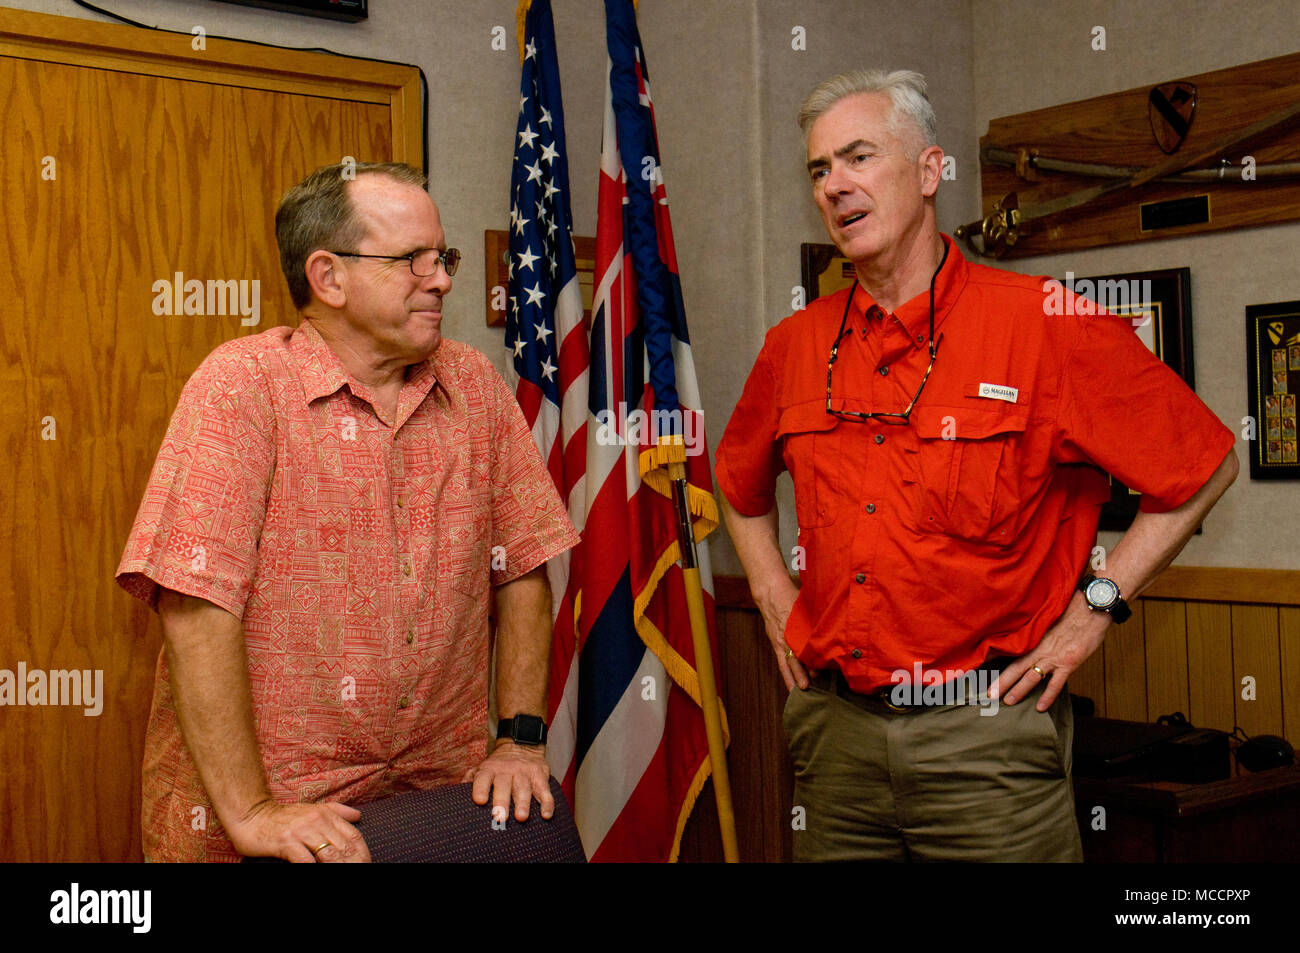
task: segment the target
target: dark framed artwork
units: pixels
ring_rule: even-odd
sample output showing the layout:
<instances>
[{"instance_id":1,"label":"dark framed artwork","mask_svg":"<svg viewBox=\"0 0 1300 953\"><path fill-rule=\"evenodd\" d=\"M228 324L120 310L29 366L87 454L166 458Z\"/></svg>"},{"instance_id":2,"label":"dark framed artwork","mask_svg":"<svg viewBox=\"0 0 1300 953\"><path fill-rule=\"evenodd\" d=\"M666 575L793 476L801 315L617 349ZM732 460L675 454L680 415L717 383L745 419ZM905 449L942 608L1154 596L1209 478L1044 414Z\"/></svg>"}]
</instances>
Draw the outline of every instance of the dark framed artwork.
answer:
<instances>
[{"instance_id":1,"label":"dark framed artwork","mask_svg":"<svg viewBox=\"0 0 1300 953\"><path fill-rule=\"evenodd\" d=\"M1078 278L1068 275L1063 284L1077 295L1087 297L1113 314L1130 317L1141 340L1194 390L1194 371L1189 267ZM1124 531L1129 527L1137 513L1140 495L1111 475L1111 500L1102 507L1098 529Z\"/></svg>"},{"instance_id":2,"label":"dark framed artwork","mask_svg":"<svg viewBox=\"0 0 1300 953\"><path fill-rule=\"evenodd\" d=\"M1254 437L1250 442L1250 479L1300 479L1300 462L1297 458L1297 395L1300 390L1300 301L1247 306L1246 311L1247 333L1247 377L1249 413L1256 423Z\"/></svg>"},{"instance_id":3,"label":"dark framed artwork","mask_svg":"<svg viewBox=\"0 0 1300 953\"><path fill-rule=\"evenodd\" d=\"M840 254L832 243L801 243L801 275L808 302L851 286L856 276L852 262Z\"/></svg>"},{"instance_id":4,"label":"dark framed artwork","mask_svg":"<svg viewBox=\"0 0 1300 953\"><path fill-rule=\"evenodd\" d=\"M510 277L508 264L509 244L509 230L484 230L485 266L485 310L487 327L504 327L506 320L503 293L498 289L509 289ZM590 330L594 288L595 250L595 237L573 235L575 262L584 309L584 318Z\"/></svg>"}]
</instances>

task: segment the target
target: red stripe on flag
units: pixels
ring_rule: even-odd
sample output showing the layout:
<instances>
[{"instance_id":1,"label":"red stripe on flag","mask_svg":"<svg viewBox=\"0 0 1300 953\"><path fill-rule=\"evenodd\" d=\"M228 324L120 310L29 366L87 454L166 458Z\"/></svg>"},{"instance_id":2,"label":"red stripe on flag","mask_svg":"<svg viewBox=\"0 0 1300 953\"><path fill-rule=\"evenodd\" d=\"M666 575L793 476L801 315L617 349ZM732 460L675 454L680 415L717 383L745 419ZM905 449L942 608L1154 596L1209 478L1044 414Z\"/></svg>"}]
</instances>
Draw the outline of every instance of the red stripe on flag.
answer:
<instances>
[{"instance_id":1,"label":"red stripe on flag","mask_svg":"<svg viewBox=\"0 0 1300 953\"><path fill-rule=\"evenodd\" d=\"M700 711L685 693L673 686L670 690L663 739L617 819L590 860L594 862L611 861L626 861L633 858L666 861L677 829L682 793L688 791L696 779L697 766L708 758L708 745ZM662 845L663 856L646 858L647 844Z\"/></svg>"},{"instance_id":2,"label":"red stripe on flag","mask_svg":"<svg viewBox=\"0 0 1300 953\"><path fill-rule=\"evenodd\" d=\"M531 382L521 378L518 383L516 391L516 398L523 412L525 420L530 430L535 426L542 404L545 399L543 392Z\"/></svg>"},{"instance_id":3,"label":"red stripe on flag","mask_svg":"<svg viewBox=\"0 0 1300 953\"><path fill-rule=\"evenodd\" d=\"M586 461L586 440L587 428L585 422L565 447L564 452L564 464L566 479L571 475L582 476ZM566 489L566 499L576 485L576 477ZM577 503L580 508L584 501L578 500Z\"/></svg>"},{"instance_id":4,"label":"red stripe on flag","mask_svg":"<svg viewBox=\"0 0 1300 953\"><path fill-rule=\"evenodd\" d=\"M584 540L599 543L599 548L584 562L582 619L580 631L585 635L591 628L602 607L619 582L629 563L630 549L627 497L624 469L620 462L611 472L599 489L587 514Z\"/></svg>"}]
</instances>

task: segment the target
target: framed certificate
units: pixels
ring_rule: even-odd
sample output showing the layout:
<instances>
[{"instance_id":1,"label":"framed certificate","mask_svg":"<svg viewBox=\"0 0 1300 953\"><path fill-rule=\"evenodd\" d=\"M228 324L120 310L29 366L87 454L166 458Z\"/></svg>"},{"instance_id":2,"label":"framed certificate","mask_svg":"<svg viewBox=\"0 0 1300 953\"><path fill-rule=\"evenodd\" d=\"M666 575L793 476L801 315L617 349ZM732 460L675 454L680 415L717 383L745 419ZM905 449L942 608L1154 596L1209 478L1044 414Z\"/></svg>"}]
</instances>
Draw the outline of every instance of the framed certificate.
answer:
<instances>
[{"instance_id":1,"label":"framed certificate","mask_svg":"<svg viewBox=\"0 0 1300 953\"><path fill-rule=\"evenodd\" d=\"M1297 456L1297 394L1300 390L1300 300L1280 303L1254 305L1246 307L1248 411L1255 423L1254 436L1250 443L1250 478L1255 479L1300 479L1300 461Z\"/></svg>"}]
</instances>

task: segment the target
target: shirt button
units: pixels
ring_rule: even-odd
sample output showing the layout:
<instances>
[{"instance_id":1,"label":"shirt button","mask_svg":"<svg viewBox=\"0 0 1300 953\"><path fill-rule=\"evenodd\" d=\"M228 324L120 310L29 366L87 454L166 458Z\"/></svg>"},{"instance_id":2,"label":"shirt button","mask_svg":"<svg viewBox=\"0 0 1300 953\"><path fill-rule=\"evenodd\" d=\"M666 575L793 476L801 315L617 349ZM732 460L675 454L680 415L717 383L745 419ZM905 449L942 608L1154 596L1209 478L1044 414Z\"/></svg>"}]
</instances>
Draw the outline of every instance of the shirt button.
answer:
<instances>
[{"instance_id":1,"label":"shirt button","mask_svg":"<svg viewBox=\"0 0 1300 953\"><path fill-rule=\"evenodd\" d=\"M397 505L400 509L404 507L404 498L399 497L397 501Z\"/></svg>"},{"instance_id":2,"label":"shirt button","mask_svg":"<svg viewBox=\"0 0 1300 953\"><path fill-rule=\"evenodd\" d=\"M855 577L855 581L860 584L864 583L866 578L865 573L858 573Z\"/></svg>"},{"instance_id":3,"label":"shirt button","mask_svg":"<svg viewBox=\"0 0 1300 953\"><path fill-rule=\"evenodd\" d=\"M885 438L883 434L876 434L874 439L876 444L881 444L884 442Z\"/></svg>"},{"instance_id":4,"label":"shirt button","mask_svg":"<svg viewBox=\"0 0 1300 953\"><path fill-rule=\"evenodd\" d=\"M924 340L924 336L918 334L915 340L919 343L918 344L923 342Z\"/></svg>"},{"instance_id":5,"label":"shirt button","mask_svg":"<svg viewBox=\"0 0 1300 953\"><path fill-rule=\"evenodd\" d=\"M407 644L412 644L414 640L414 634L413 629L408 629L406 636L406 640Z\"/></svg>"},{"instance_id":6,"label":"shirt button","mask_svg":"<svg viewBox=\"0 0 1300 953\"><path fill-rule=\"evenodd\" d=\"M398 708L404 709L408 707L409 703L409 698L404 695L399 699L398 704Z\"/></svg>"},{"instance_id":7,"label":"shirt button","mask_svg":"<svg viewBox=\"0 0 1300 953\"><path fill-rule=\"evenodd\" d=\"M403 562L402 571L405 576L411 576L411 571L410 564L406 562Z\"/></svg>"},{"instance_id":8,"label":"shirt button","mask_svg":"<svg viewBox=\"0 0 1300 953\"><path fill-rule=\"evenodd\" d=\"M851 654L854 659L860 659L862 655L862 651L859 647L852 650Z\"/></svg>"},{"instance_id":9,"label":"shirt button","mask_svg":"<svg viewBox=\"0 0 1300 953\"><path fill-rule=\"evenodd\" d=\"M865 507L865 511L869 514L874 513L876 508L874 504L869 503Z\"/></svg>"},{"instance_id":10,"label":"shirt button","mask_svg":"<svg viewBox=\"0 0 1300 953\"><path fill-rule=\"evenodd\" d=\"M883 376L888 375L889 371L889 367L887 365L879 367L879 373Z\"/></svg>"}]
</instances>

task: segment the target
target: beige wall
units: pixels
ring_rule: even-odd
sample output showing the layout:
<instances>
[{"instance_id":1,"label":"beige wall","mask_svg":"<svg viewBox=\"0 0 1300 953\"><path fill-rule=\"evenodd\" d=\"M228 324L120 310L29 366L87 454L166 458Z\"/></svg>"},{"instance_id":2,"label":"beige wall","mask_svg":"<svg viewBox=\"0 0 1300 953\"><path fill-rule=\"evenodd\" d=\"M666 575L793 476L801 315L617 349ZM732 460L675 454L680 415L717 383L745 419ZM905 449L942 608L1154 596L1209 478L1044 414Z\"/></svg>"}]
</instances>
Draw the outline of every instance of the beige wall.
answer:
<instances>
[{"instance_id":1,"label":"beige wall","mask_svg":"<svg viewBox=\"0 0 1300 953\"><path fill-rule=\"evenodd\" d=\"M845 68L873 65L916 68L927 75L939 118L940 143L957 159L957 180L942 184L939 217L945 231L979 214L977 146L990 118L1295 51L1300 7L1289 1L1098 3L1033 0L919 0L903 3L850 0L642 0L639 21L650 69L665 171L710 441L715 448L766 330L790 311L791 288L799 283L798 244L826 239L807 188L801 135L793 118L799 100L816 81ZM107 0L106 6L143 22L188 32L195 24L219 34L419 64L430 80L430 177L448 236L468 253L448 308L447 334L473 344L504 364L500 334L484 327L482 231L507 225L507 192L520 73L513 42L515 0L377 0L368 22L351 25L192 0ZM1192 267L1198 392L1225 421L1238 423L1245 412L1243 309L1247 303L1300 298L1294 251L1299 224L1019 261L1016 271L1081 274L1186 265ZM594 235L596 183L605 62L602 4L597 0L554 0L566 113L575 228ZM1180 561L1202 564L1300 568L1300 515L1294 483L1254 484L1244 474ZM9 6L99 20L69 0L0 0ZM721 534L711 546L715 572L739 572L732 548ZM783 485L783 539L788 549L794 536L788 480ZM1095 24L1108 28L1108 52L1092 53L1089 32ZM500 24L512 39L505 53L491 50L491 29ZM793 28L804 28L806 50L791 49ZM278 268L269 261L266 278L277 280Z\"/></svg>"}]
</instances>

